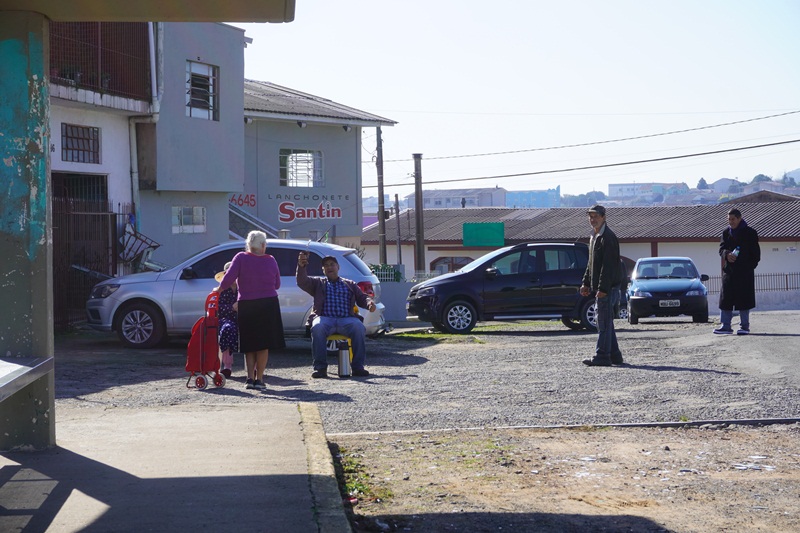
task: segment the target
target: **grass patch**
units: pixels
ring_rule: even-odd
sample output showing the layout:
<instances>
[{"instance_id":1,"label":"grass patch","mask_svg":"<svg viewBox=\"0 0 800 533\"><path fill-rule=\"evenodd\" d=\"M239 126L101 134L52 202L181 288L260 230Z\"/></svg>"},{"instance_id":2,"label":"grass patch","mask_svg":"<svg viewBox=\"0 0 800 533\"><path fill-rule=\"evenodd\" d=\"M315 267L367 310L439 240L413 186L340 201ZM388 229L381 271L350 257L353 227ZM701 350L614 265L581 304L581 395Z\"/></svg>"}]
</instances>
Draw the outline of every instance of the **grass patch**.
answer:
<instances>
[{"instance_id":1,"label":"grass patch","mask_svg":"<svg viewBox=\"0 0 800 533\"><path fill-rule=\"evenodd\" d=\"M388 488L375 483L373 477L359 459L359 454L349 452L346 448L341 448L331 442L330 447L333 457L335 471L340 490L343 497L355 497L361 500L370 500L378 502L385 502L394 496L392 491Z\"/></svg>"},{"instance_id":2,"label":"grass patch","mask_svg":"<svg viewBox=\"0 0 800 533\"><path fill-rule=\"evenodd\" d=\"M439 331L432 327L405 331L392 334L389 338L394 337L409 340L422 340L440 342L461 342L484 343L484 341L474 336L483 333L490 333L508 331L512 331L523 328L536 327L541 327L553 322L545 320L537 321L521 321L497 322L483 323L476 325L470 334L453 334Z\"/></svg>"},{"instance_id":3,"label":"grass patch","mask_svg":"<svg viewBox=\"0 0 800 533\"><path fill-rule=\"evenodd\" d=\"M433 331L416 330L416 331L393 334L391 338L396 338L404 340L423 341L438 343L466 343L485 344L485 341L472 335L454 334L450 334Z\"/></svg>"}]
</instances>

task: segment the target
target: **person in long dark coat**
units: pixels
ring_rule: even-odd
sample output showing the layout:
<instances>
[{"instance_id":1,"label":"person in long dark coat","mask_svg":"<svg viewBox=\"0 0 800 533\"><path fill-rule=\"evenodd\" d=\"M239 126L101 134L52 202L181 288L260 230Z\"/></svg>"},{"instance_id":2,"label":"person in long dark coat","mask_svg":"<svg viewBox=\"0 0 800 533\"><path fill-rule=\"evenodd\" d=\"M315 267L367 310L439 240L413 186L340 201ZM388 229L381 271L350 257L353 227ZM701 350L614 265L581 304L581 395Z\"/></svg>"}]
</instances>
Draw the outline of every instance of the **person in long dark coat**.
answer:
<instances>
[{"instance_id":1,"label":"person in long dark coat","mask_svg":"<svg viewBox=\"0 0 800 533\"><path fill-rule=\"evenodd\" d=\"M728 211L729 227L723 231L719 247L722 266L722 284L719 301L721 326L714 330L714 334L733 334L731 323L734 309L738 310L740 315L740 328L736 334L745 335L750 333L750 310L755 308L755 269L758 265L761 257L757 231L749 226L738 209L734 208Z\"/></svg>"}]
</instances>

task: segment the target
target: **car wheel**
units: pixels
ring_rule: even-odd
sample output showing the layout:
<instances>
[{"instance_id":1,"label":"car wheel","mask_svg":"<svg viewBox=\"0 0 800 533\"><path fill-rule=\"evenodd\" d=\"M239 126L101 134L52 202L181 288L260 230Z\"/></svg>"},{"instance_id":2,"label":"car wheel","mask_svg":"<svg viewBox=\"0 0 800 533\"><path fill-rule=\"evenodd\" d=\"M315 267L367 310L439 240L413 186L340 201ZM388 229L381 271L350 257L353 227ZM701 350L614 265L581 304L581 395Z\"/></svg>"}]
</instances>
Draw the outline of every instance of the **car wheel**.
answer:
<instances>
[{"instance_id":1,"label":"car wheel","mask_svg":"<svg viewBox=\"0 0 800 533\"><path fill-rule=\"evenodd\" d=\"M151 304L143 302L125 304L119 312L115 329L121 342L129 348L152 348L162 343L166 337L166 328L160 312Z\"/></svg>"},{"instance_id":2,"label":"car wheel","mask_svg":"<svg viewBox=\"0 0 800 533\"><path fill-rule=\"evenodd\" d=\"M697 314L698 315L693 315L692 318L694 323L707 323L709 319L708 310L706 309L707 310L703 313Z\"/></svg>"},{"instance_id":3,"label":"car wheel","mask_svg":"<svg viewBox=\"0 0 800 533\"><path fill-rule=\"evenodd\" d=\"M561 322L568 328L576 331L584 329L584 327L580 319L570 318L566 317L562 317Z\"/></svg>"},{"instance_id":4,"label":"car wheel","mask_svg":"<svg viewBox=\"0 0 800 533\"><path fill-rule=\"evenodd\" d=\"M442 323L438 322L431 322L432 326L434 330L441 332L446 332L445 326Z\"/></svg>"},{"instance_id":5,"label":"car wheel","mask_svg":"<svg viewBox=\"0 0 800 533\"><path fill-rule=\"evenodd\" d=\"M597 308L595 299L591 298L586 301L581 308L580 321L584 328L590 331L597 331Z\"/></svg>"},{"instance_id":6,"label":"car wheel","mask_svg":"<svg viewBox=\"0 0 800 533\"><path fill-rule=\"evenodd\" d=\"M450 303L445 306L442 317L443 319L442 323L446 332L456 334L464 334L470 332L475 326L477 319L475 308L470 303L463 301L456 301Z\"/></svg>"}]
</instances>

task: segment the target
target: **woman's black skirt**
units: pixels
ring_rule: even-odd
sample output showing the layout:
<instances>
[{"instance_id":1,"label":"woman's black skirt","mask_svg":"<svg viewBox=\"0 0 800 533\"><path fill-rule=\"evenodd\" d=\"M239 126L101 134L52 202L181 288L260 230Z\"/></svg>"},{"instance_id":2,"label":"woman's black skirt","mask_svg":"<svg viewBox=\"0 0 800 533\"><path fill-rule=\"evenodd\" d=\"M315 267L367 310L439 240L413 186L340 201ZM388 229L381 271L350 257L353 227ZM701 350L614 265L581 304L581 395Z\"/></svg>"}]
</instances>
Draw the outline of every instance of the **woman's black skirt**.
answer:
<instances>
[{"instance_id":1,"label":"woman's black skirt","mask_svg":"<svg viewBox=\"0 0 800 533\"><path fill-rule=\"evenodd\" d=\"M285 343L279 302L277 296L254 300L239 300L238 305L238 315L240 342L240 350L245 353L269 349L271 350L285 348Z\"/></svg>"}]
</instances>

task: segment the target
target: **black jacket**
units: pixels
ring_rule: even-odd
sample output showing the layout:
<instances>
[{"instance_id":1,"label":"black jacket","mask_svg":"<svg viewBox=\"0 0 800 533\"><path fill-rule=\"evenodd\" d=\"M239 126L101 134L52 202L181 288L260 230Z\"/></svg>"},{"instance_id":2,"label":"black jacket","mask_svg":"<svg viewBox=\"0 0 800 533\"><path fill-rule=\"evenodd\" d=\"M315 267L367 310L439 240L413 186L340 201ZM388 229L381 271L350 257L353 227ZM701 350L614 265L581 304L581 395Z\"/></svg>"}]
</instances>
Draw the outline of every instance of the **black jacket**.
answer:
<instances>
[{"instance_id":1,"label":"black jacket","mask_svg":"<svg viewBox=\"0 0 800 533\"><path fill-rule=\"evenodd\" d=\"M720 293L719 308L726 310L747 310L755 307L755 287L754 272L760 261L760 248L756 230L746 225L732 234L730 228L726 228L723 232L719 247L719 252L722 263L722 285ZM725 258L728 252L733 251L737 246L741 248L739 255L734 263L729 263Z\"/></svg>"},{"instance_id":2,"label":"black jacket","mask_svg":"<svg viewBox=\"0 0 800 533\"><path fill-rule=\"evenodd\" d=\"M583 278L583 284L589 287L594 292L599 291L609 293L612 287L619 287L623 280L623 273L620 263L619 243L616 235L606 224L602 234L596 238L593 253Z\"/></svg>"}]
</instances>

